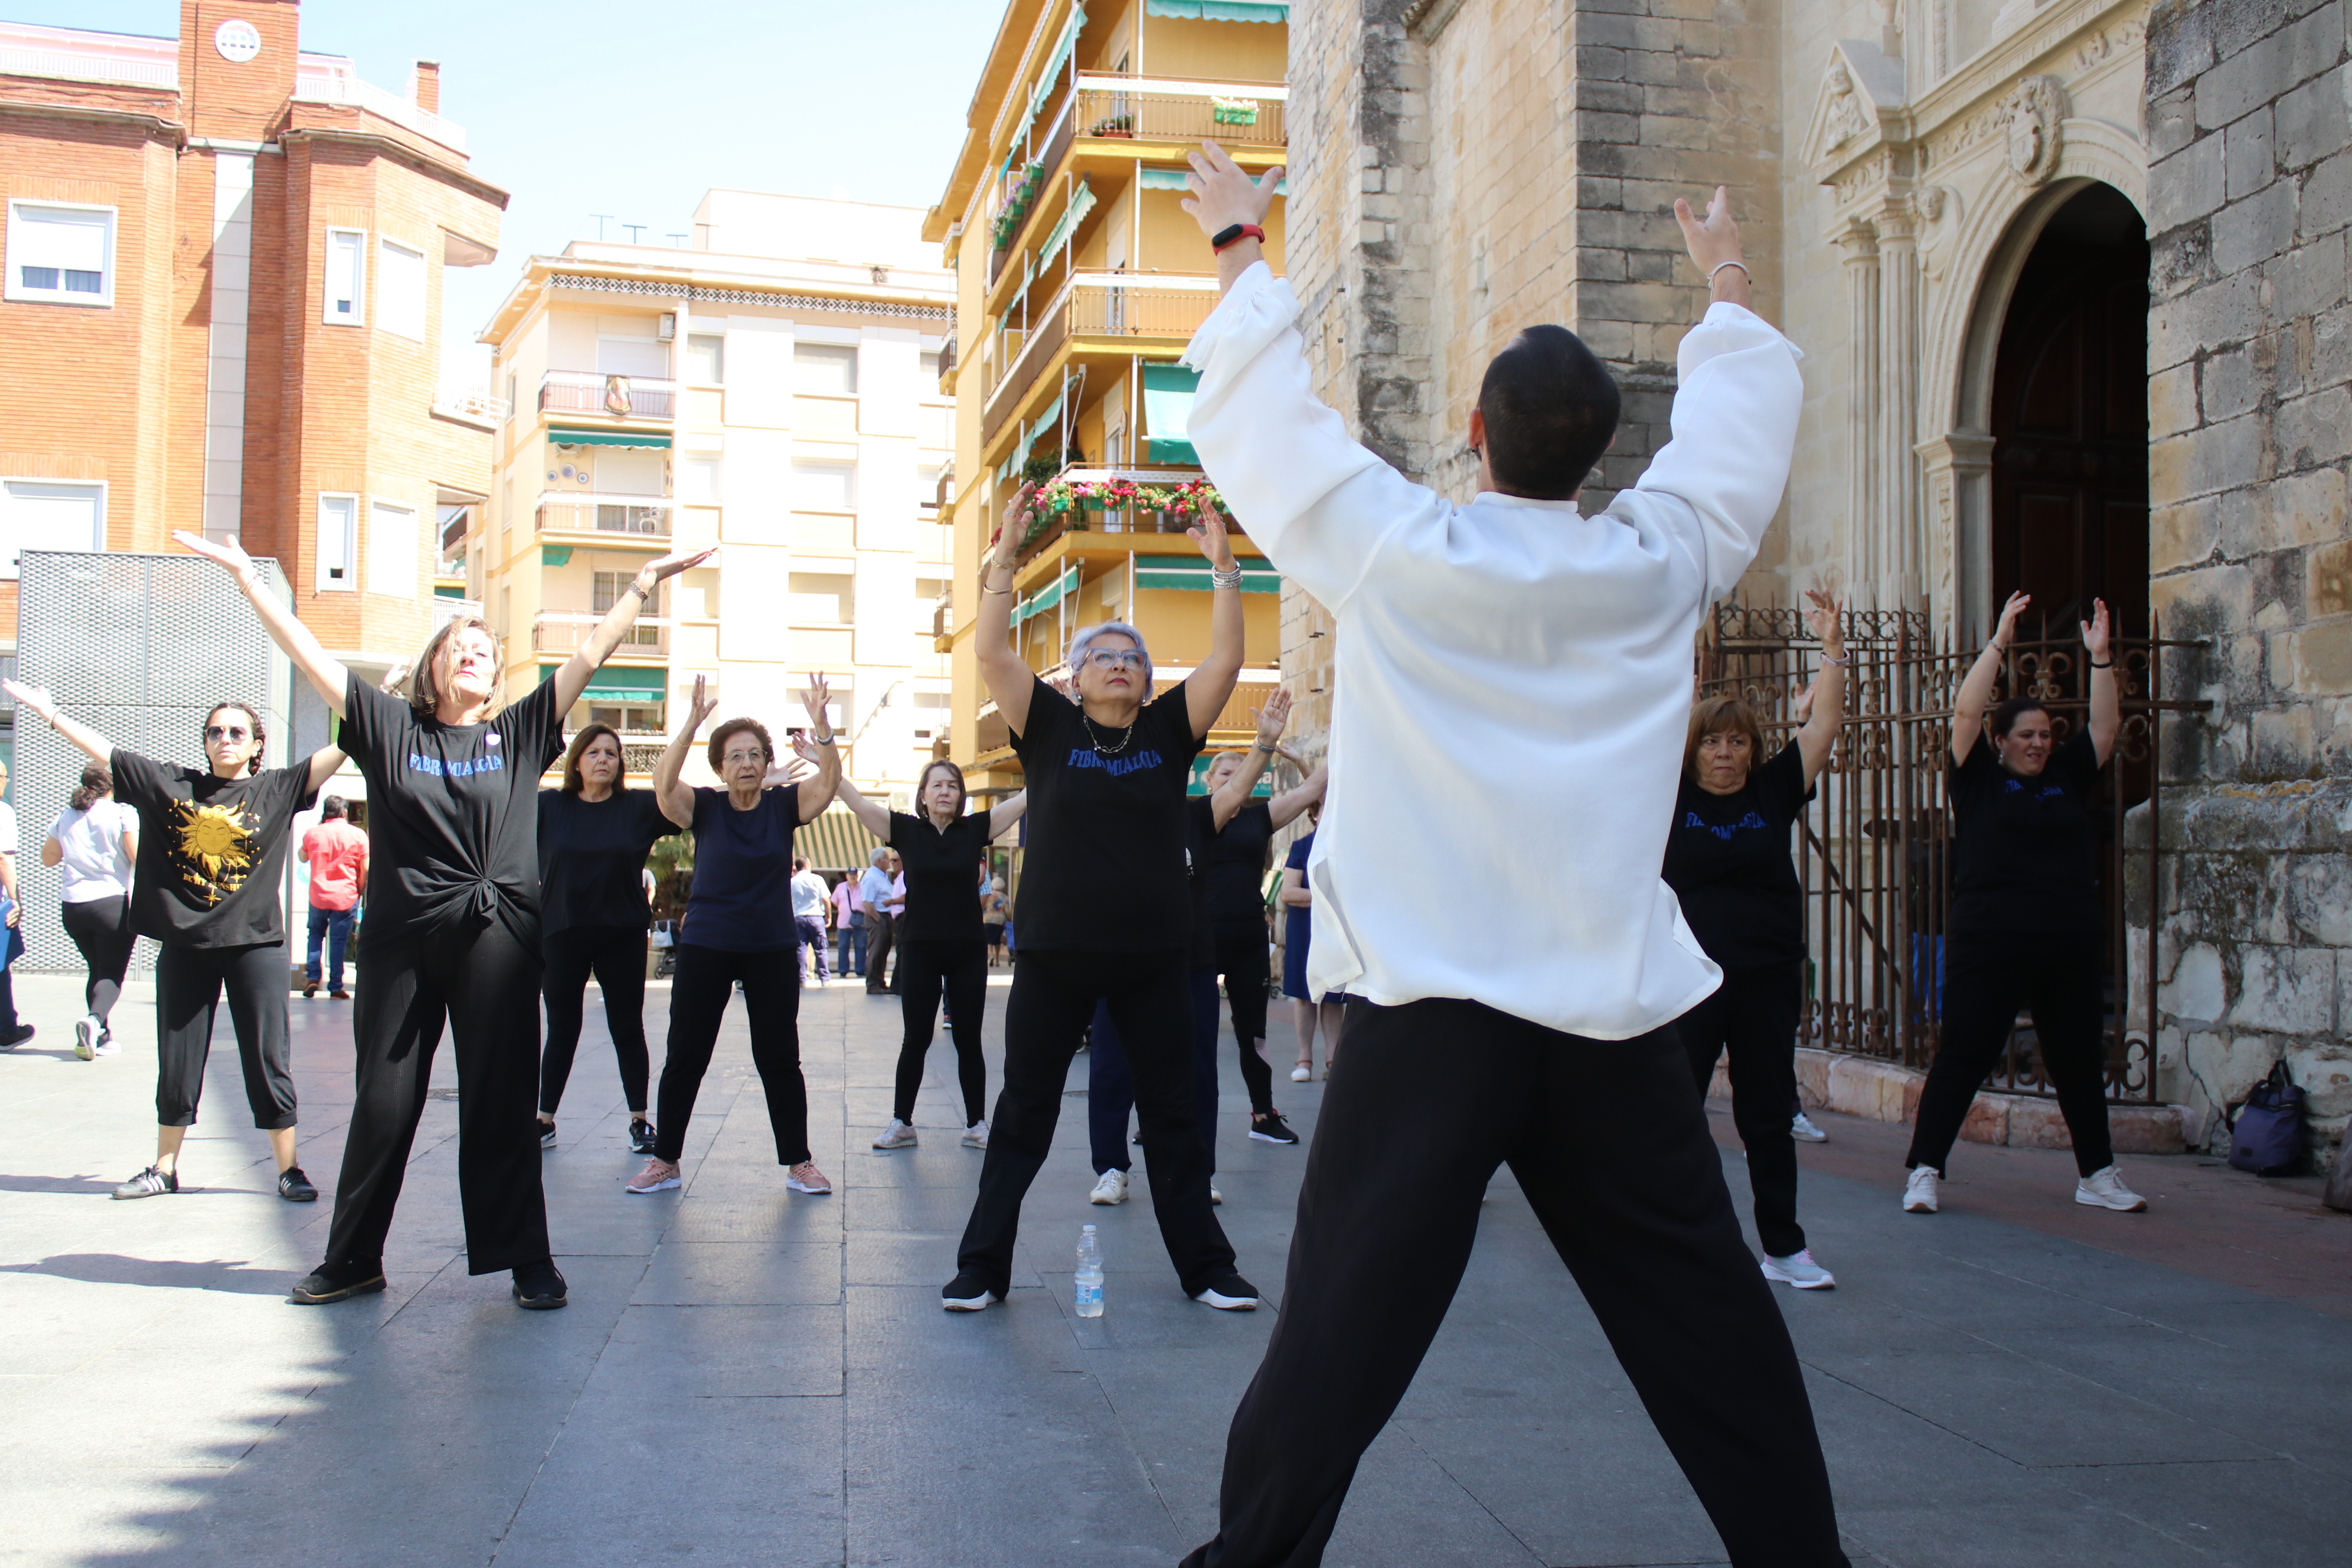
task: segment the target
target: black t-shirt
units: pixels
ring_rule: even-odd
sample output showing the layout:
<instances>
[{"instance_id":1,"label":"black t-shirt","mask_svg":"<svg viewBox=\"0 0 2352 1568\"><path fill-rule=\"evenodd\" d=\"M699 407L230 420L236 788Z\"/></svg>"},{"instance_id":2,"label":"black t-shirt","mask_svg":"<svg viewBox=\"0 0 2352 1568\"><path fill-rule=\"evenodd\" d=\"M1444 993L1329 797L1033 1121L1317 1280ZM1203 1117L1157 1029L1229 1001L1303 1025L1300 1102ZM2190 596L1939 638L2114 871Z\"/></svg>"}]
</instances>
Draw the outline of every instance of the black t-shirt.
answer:
<instances>
[{"instance_id":1,"label":"black t-shirt","mask_svg":"<svg viewBox=\"0 0 2352 1568\"><path fill-rule=\"evenodd\" d=\"M616 788L604 800L591 803L576 793L543 789L539 795L537 826L542 935L551 935L575 927L646 927L651 916L642 880L646 854L654 843L678 831L663 814L653 791Z\"/></svg>"},{"instance_id":2,"label":"black t-shirt","mask_svg":"<svg viewBox=\"0 0 2352 1568\"><path fill-rule=\"evenodd\" d=\"M2053 749L2042 773L2031 778L2017 776L2000 763L1989 736L1981 735L1965 762L1950 769L1949 784L1957 840L1957 871L1949 929L1953 931L2098 932L2105 927L2096 872L2094 823L2100 765L2086 729Z\"/></svg>"},{"instance_id":3,"label":"black t-shirt","mask_svg":"<svg viewBox=\"0 0 2352 1568\"><path fill-rule=\"evenodd\" d=\"M563 749L553 681L546 680L487 722L457 726L418 715L409 703L354 677L349 686L339 743L368 779L371 857L366 951L381 956L387 945L422 939L446 921L462 919L480 926L496 917L518 941L535 947L538 942L540 871L536 833L540 778Z\"/></svg>"},{"instance_id":4,"label":"black t-shirt","mask_svg":"<svg viewBox=\"0 0 2352 1568\"><path fill-rule=\"evenodd\" d=\"M797 947L791 887L793 834L799 823L799 784L764 788L752 810L737 810L727 790L695 787L692 822L696 841L694 875L680 941L694 945L733 952L760 952Z\"/></svg>"},{"instance_id":5,"label":"black t-shirt","mask_svg":"<svg viewBox=\"0 0 2352 1568\"><path fill-rule=\"evenodd\" d=\"M1245 802L1223 830L1209 840L1206 858L1210 914L1220 936L1265 935L1264 879L1274 828L1267 803Z\"/></svg>"},{"instance_id":6,"label":"black t-shirt","mask_svg":"<svg viewBox=\"0 0 2352 1568\"><path fill-rule=\"evenodd\" d=\"M1808 795L1801 752L1793 741L1760 766L1751 770L1742 789L1729 795L1713 795L1685 773L1680 786L1662 875L1679 900L1685 918L1708 956L1727 968L1785 962L1804 956L1803 901L1790 851L1790 829Z\"/></svg>"},{"instance_id":7,"label":"black t-shirt","mask_svg":"<svg viewBox=\"0 0 2352 1568\"><path fill-rule=\"evenodd\" d=\"M960 816L942 832L924 817L891 812L889 845L902 857L906 887L905 908L896 929L898 940L983 942L984 938L980 904L979 868L990 840L988 811L983 809Z\"/></svg>"},{"instance_id":8,"label":"black t-shirt","mask_svg":"<svg viewBox=\"0 0 2352 1568\"><path fill-rule=\"evenodd\" d=\"M1027 843L1015 921L1023 949L1169 952L1189 947L1191 920L1184 809L1192 763L1205 742L1192 732L1182 682L1144 705L1129 732L1086 724L1076 703L1040 679L1034 681L1026 727L1013 742L1024 767L1029 800Z\"/></svg>"},{"instance_id":9,"label":"black t-shirt","mask_svg":"<svg viewBox=\"0 0 2352 1568\"><path fill-rule=\"evenodd\" d=\"M129 917L134 931L170 946L210 948L282 942L285 939L282 900L291 819L316 797L308 786L310 762L230 780L118 748L110 758L116 800L139 813L139 846Z\"/></svg>"}]
</instances>

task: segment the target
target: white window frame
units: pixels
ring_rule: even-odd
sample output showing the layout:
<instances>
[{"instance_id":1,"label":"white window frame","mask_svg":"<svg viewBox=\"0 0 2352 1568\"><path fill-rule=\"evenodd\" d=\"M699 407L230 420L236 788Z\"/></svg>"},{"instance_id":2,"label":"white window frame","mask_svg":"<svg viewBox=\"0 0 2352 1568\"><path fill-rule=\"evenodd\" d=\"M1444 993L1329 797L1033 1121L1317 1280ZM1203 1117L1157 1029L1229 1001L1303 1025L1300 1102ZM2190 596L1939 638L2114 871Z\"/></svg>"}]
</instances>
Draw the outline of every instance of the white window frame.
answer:
<instances>
[{"instance_id":1,"label":"white window frame","mask_svg":"<svg viewBox=\"0 0 2352 1568\"><path fill-rule=\"evenodd\" d=\"M724 387L726 356L725 337L724 332L698 332L690 331L684 337L685 352L680 357L680 373L693 367L695 353L694 345L698 342L716 343L718 375L706 379L681 374L679 379L689 385Z\"/></svg>"},{"instance_id":2,"label":"white window frame","mask_svg":"<svg viewBox=\"0 0 2352 1568\"><path fill-rule=\"evenodd\" d=\"M86 308L111 308L114 301L119 209L113 205L13 198L8 202L5 258L0 258L0 269L5 269L5 279L0 281L0 298L11 301L66 304ZM33 289L23 286L16 259L19 252L20 211L26 209L104 214L104 247L100 290L95 295L56 289Z\"/></svg>"},{"instance_id":3,"label":"white window frame","mask_svg":"<svg viewBox=\"0 0 2352 1568\"><path fill-rule=\"evenodd\" d=\"M94 542L86 548L101 552L106 549L108 509L110 497L108 480L68 479L19 475L0 475L0 512L5 512L9 497L8 487L17 485L47 486L80 491L97 490L97 510ZM8 550L6 543L0 543L0 581L12 582L18 580L19 573L16 556Z\"/></svg>"},{"instance_id":4,"label":"white window frame","mask_svg":"<svg viewBox=\"0 0 2352 1568\"><path fill-rule=\"evenodd\" d=\"M324 258L322 267L322 322L329 325L364 326L367 317L366 300L369 268L368 265L369 230L329 226L324 231ZM357 268L352 310L341 313L335 309L333 275L338 238L351 240L352 260Z\"/></svg>"},{"instance_id":5,"label":"white window frame","mask_svg":"<svg viewBox=\"0 0 2352 1568\"><path fill-rule=\"evenodd\" d=\"M418 552L423 542L421 532L421 509L413 503L372 494L367 500L367 530L363 541L367 554L365 591L414 602L424 591ZM397 588L378 587L375 579L377 540L376 526L377 513L387 510L407 514L410 548L402 583Z\"/></svg>"},{"instance_id":6,"label":"white window frame","mask_svg":"<svg viewBox=\"0 0 2352 1568\"><path fill-rule=\"evenodd\" d=\"M380 330L421 344L429 341L429 264L426 251L422 247L413 246L387 235L377 236L378 262L375 282L380 293L376 302L376 321ZM387 309L380 292L391 269L383 264L385 253L394 251L417 258L416 331L413 334L405 331L405 324L392 321L393 311Z\"/></svg>"},{"instance_id":7,"label":"white window frame","mask_svg":"<svg viewBox=\"0 0 2352 1568\"><path fill-rule=\"evenodd\" d=\"M321 492L317 499L315 592L357 592L358 586L359 520L362 497L355 492ZM344 580L333 581L330 576L330 553L326 546L329 525L329 508L331 502L341 502L347 506L341 552Z\"/></svg>"}]
</instances>

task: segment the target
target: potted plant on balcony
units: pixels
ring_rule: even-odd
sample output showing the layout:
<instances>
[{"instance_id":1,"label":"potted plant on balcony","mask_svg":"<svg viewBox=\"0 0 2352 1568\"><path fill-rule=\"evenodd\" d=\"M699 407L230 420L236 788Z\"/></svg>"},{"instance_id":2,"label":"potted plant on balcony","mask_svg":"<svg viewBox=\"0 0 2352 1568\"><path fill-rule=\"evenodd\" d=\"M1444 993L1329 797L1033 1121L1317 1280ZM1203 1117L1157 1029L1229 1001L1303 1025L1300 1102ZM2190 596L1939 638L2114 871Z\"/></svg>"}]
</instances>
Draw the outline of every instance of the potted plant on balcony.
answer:
<instances>
[{"instance_id":1,"label":"potted plant on balcony","mask_svg":"<svg viewBox=\"0 0 2352 1568\"><path fill-rule=\"evenodd\" d=\"M1132 139L1134 134L1133 116L1129 114L1107 117L1096 122L1087 132L1090 137Z\"/></svg>"},{"instance_id":2,"label":"potted plant on balcony","mask_svg":"<svg viewBox=\"0 0 2352 1568\"><path fill-rule=\"evenodd\" d=\"M1257 123L1259 106L1257 100L1211 95L1212 116L1213 123L1244 126Z\"/></svg>"}]
</instances>

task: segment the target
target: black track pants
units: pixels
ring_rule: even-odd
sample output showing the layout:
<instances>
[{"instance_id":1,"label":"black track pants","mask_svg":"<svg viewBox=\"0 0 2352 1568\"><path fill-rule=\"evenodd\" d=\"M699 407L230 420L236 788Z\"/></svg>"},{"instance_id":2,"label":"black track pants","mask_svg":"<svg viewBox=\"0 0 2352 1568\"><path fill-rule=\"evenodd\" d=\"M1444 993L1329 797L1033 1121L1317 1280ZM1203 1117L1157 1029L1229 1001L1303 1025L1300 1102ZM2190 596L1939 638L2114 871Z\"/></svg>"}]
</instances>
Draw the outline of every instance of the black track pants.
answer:
<instances>
[{"instance_id":1,"label":"black track pants","mask_svg":"<svg viewBox=\"0 0 2352 1568\"><path fill-rule=\"evenodd\" d=\"M541 1066L539 1110L552 1117L557 1111L573 1063L583 1020L585 986L592 971L602 989L606 1021L629 1110L642 1114L648 1107L649 1050L643 1020L647 932L637 927L594 926L572 928L542 937L543 984L547 1027Z\"/></svg>"},{"instance_id":2,"label":"black track pants","mask_svg":"<svg viewBox=\"0 0 2352 1568\"><path fill-rule=\"evenodd\" d=\"M60 910L62 925L82 955L87 972L85 995L87 1011L104 1024L118 999L137 938L128 921L126 898L118 897L62 904Z\"/></svg>"},{"instance_id":3,"label":"black track pants","mask_svg":"<svg viewBox=\"0 0 2352 1568\"><path fill-rule=\"evenodd\" d=\"M1262 1363L1233 1420L1221 1487L1221 1534L1184 1560L1188 1568L1310 1568L1320 1562L1360 1457L1394 1411L1443 1321L1472 1250L1483 1194L1498 1165L1507 1163L1609 1338L1628 1377L1719 1532L1735 1568L1837 1568L1843 1564L1822 1453L1799 1364L1780 1310L1742 1238L1684 1050L1671 1026L1625 1041L1567 1036L1466 1001L1429 1000L1392 1008L1350 1004L1345 1028L1348 1066L1328 1083L1301 1188L1282 1307ZM1561 1459L1559 1485L1580 1484L1573 1462Z\"/></svg>"},{"instance_id":4,"label":"black track pants","mask_svg":"<svg viewBox=\"0 0 2352 1568\"><path fill-rule=\"evenodd\" d=\"M799 955L796 946L743 952L681 942L676 950L668 1039L658 1090L656 1157L677 1163L701 1083L711 1060L728 1002L739 979L742 983L753 1061L761 1079L780 1165L791 1166L808 1161L806 1089L798 1053Z\"/></svg>"},{"instance_id":5,"label":"black track pants","mask_svg":"<svg viewBox=\"0 0 2352 1568\"><path fill-rule=\"evenodd\" d=\"M1272 1069L1256 1047L1267 1032L1267 1007L1270 964L1268 945L1263 928L1255 931L1236 934L1220 933L1215 941L1216 968L1224 980L1237 1043L1241 1072L1254 1115L1274 1112Z\"/></svg>"},{"instance_id":6,"label":"black track pants","mask_svg":"<svg viewBox=\"0 0 2352 1568\"><path fill-rule=\"evenodd\" d=\"M942 994L946 995L966 1126L985 1117L985 1064L982 1050L982 1026L986 1000L987 952L984 942L907 938L898 943L904 1033L897 1068L893 1116L910 1124Z\"/></svg>"},{"instance_id":7,"label":"black track pants","mask_svg":"<svg viewBox=\"0 0 2352 1568\"><path fill-rule=\"evenodd\" d=\"M1797 1100L1794 1069L1795 1034L1802 995L1802 959L1776 963L1725 969L1723 984L1676 1024L1702 1100L1706 1096L1717 1058L1728 1050L1734 1121L1746 1150L1759 1238L1768 1255L1786 1258L1803 1250L1807 1243L1796 1218L1798 1165L1790 1127Z\"/></svg>"},{"instance_id":8,"label":"black track pants","mask_svg":"<svg viewBox=\"0 0 2352 1568\"><path fill-rule=\"evenodd\" d=\"M270 1131L296 1126L296 1094L289 1069L288 961L283 942L215 948L160 946L156 973L158 1047L157 1119L159 1126L194 1126L219 1004L226 991L254 1126Z\"/></svg>"}]
</instances>

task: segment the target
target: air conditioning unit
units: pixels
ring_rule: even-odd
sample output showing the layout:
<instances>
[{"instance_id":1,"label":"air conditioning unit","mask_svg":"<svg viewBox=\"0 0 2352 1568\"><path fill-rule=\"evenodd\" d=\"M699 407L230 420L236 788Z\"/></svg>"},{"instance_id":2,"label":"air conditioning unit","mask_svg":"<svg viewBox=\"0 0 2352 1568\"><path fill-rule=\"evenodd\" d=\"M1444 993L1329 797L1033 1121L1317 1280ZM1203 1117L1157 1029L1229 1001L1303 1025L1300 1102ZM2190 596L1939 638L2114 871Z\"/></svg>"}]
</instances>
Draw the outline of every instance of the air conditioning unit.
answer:
<instances>
[{"instance_id":1,"label":"air conditioning unit","mask_svg":"<svg viewBox=\"0 0 2352 1568\"><path fill-rule=\"evenodd\" d=\"M672 312L664 312L657 315L657 326L656 336L658 341L666 342L673 342L676 336L677 323L676 314Z\"/></svg>"}]
</instances>

